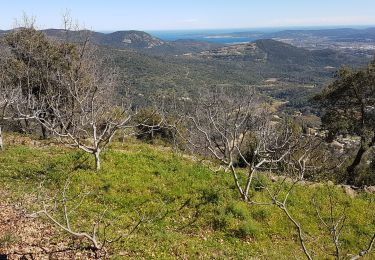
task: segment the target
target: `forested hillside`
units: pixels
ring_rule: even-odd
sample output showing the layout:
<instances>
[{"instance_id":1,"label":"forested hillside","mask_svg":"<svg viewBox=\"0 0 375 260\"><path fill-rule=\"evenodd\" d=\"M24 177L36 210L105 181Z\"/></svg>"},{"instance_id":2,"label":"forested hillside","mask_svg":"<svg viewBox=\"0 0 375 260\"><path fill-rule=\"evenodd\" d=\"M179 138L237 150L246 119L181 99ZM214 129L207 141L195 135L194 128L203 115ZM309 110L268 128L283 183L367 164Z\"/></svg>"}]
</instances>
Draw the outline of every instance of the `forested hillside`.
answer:
<instances>
[{"instance_id":1,"label":"forested hillside","mask_svg":"<svg viewBox=\"0 0 375 260\"><path fill-rule=\"evenodd\" d=\"M331 50L310 50L273 40L260 40L250 43L224 46L192 41L166 42L140 31L127 31L104 34L81 30L37 30L30 25L2 33L0 40L0 178L2 185L0 194L0 258L21 259L141 259L145 258L170 259L246 259L250 258L275 259L374 259L375 227L375 62L354 54Z\"/></svg>"}]
</instances>

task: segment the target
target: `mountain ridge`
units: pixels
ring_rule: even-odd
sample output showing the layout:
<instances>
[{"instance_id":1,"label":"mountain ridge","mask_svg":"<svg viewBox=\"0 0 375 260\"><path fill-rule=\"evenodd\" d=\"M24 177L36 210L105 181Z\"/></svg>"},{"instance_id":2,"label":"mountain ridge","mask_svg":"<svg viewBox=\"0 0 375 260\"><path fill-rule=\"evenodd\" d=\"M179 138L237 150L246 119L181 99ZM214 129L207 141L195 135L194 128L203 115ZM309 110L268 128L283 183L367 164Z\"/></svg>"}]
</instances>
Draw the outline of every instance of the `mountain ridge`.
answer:
<instances>
[{"instance_id":1,"label":"mountain ridge","mask_svg":"<svg viewBox=\"0 0 375 260\"><path fill-rule=\"evenodd\" d=\"M40 30L47 35L47 36L56 40L66 40L76 42L82 41L85 37L89 36L91 40L94 44L106 46L114 48L125 49L132 49L150 54L164 55L168 54L175 55L183 54L189 52L198 52L223 46L222 44L215 43L204 41L199 41L191 39L178 40L174 41L167 41L163 40L143 31L131 30L117 31L110 33L105 33L88 30L70 31L59 29L49 28L51 29ZM0 30L0 36L8 33L14 30Z\"/></svg>"},{"instance_id":2,"label":"mountain ridge","mask_svg":"<svg viewBox=\"0 0 375 260\"><path fill-rule=\"evenodd\" d=\"M230 60L237 61L270 62L274 64L284 64L308 66L332 67L337 68L343 64L359 64L360 62L359 57L342 53L331 49L315 50L310 50L279 41L271 39L263 39L250 43L231 45L201 52L197 56L208 59Z\"/></svg>"}]
</instances>

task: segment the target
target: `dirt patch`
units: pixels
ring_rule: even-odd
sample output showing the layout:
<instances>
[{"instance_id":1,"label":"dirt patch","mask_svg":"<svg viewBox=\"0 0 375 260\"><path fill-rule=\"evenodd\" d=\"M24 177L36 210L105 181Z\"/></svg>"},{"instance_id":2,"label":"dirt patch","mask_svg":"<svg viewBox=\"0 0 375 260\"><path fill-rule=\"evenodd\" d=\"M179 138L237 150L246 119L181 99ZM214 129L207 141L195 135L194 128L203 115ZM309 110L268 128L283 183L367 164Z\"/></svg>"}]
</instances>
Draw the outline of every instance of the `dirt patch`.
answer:
<instances>
[{"instance_id":1,"label":"dirt patch","mask_svg":"<svg viewBox=\"0 0 375 260\"><path fill-rule=\"evenodd\" d=\"M3 204L0 203L0 259L7 257L7 259L21 259L25 260L30 259L97 259L101 257L97 257L91 250L78 250L76 246L77 242L66 236L52 225L39 218L32 218L22 209L15 205Z\"/></svg>"}]
</instances>

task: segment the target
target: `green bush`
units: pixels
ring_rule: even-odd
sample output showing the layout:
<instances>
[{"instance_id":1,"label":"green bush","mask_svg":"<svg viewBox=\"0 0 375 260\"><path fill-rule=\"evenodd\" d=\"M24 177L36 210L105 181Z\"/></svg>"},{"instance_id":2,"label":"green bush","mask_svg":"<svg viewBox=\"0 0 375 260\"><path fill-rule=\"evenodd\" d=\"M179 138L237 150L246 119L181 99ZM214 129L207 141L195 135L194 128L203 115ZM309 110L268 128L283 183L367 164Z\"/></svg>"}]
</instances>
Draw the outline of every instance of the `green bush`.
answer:
<instances>
[{"instance_id":1,"label":"green bush","mask_svg":"<svg viewBox=\"0 0 375 260\"><path fill-rule=\"evenodd\" d=\"M149 108L144 108L139 112L135 118L135 122L137 125L137 138L144 141L152 143L158 139L162 140L168 143L173 143L174 139L176 135L175 131L171 126L171 119L167 120L163 119L159 113L153 109Z\"/></svg>"}]
</instances>

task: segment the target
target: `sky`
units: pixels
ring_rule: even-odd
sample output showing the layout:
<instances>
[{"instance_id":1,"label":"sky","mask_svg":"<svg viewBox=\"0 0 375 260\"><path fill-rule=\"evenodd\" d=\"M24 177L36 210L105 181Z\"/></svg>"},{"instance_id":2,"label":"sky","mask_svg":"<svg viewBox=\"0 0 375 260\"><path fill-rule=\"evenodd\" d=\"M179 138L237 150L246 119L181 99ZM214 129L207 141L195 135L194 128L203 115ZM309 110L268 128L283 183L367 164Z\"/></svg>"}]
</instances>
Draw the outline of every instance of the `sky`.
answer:
<instances>
[{"instance_id":1,"label":"sky","mask_svg":"<svg viewBox=\"0 0 375 260\"><path fill-rule=\"evenodd\" d=\"M62 28L62 15L68 11L71 17L83 27L98 31L133 30L188 30L211 29L246 28L308 26L375 25L375 0L100 0L2 0L0 14L0 29L10 29L16 25L15 20L21 20L23 14L35 17L39 28L43 29L50 28Z\"/></svg>"}]
</instances>

